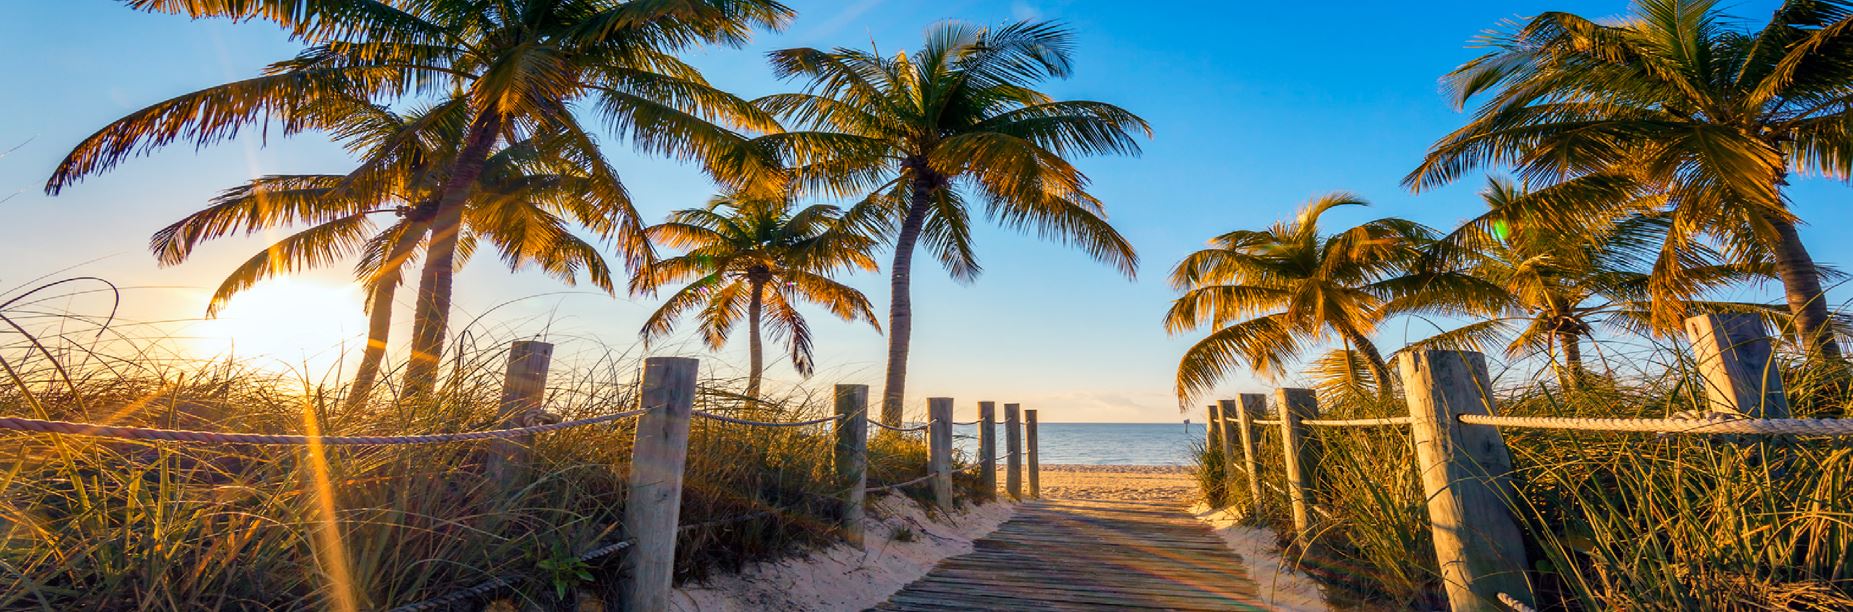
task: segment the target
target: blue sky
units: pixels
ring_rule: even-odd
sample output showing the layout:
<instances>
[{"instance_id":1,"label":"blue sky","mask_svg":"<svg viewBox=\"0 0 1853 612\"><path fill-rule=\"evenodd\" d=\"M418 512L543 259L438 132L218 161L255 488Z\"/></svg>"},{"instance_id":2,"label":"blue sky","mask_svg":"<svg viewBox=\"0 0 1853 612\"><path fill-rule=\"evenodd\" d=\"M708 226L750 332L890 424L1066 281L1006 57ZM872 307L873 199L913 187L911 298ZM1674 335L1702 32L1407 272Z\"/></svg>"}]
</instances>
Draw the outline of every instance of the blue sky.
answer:
<instances>
[{"instance_id":1,"label":"blue sky","mask_svg":"<svg viewBox=\"0 0 1853 612\"><path fill-rule=\"evenodd\" d=\"M769 76L762 53L792 46L878 46L886 52L914 48L927 25L946 18L985 23L1027 18L1066 20L1078 33L1077 74L1045 88L1059 98L1110 101L1143 115L1157 131L1141 157L1081 161L1117 225L1140 251L1141 273L1135 282L1060 246L988 225L975 237L986 272L974 285L958 286L933 267L915 275L916 333L909 388L912 405L929 395L957 397L961 416L979 399L1022 402L1050 421L1172 421L1180 418L1170 390L1173 368L1192 337L1168 337L1158 322L1173 293L1162 281L1169 266L1214 233L1272 223L1315 195L1339 189L1361 193L1376 205L1327 217L1342 225L1393 214L1444 227L1476 211L1479 178L1415 197L1397 184L1429 144L1464 120L1439 94L1438 76L1476 54L1466 41L1502 20L1553 9L1612 16L1626 8L1622 2L1426 2L1419 10L1406 3L1135 3L1083 0L925 2L792 0L800 18L785 32L763 34L748 48L703 50L690 57L716 83L747 97L791 89ZM0 7L0 71L10 84L0 91L0 150L19 147L0 161L0 242L0 287L12 287L44 274L95 274L129 287L125 315L141 321L197 318L216 280L263 245L262 237L210 244L186 265L159 269L143 247L150 232L200 206L214 193L262 173L343 171L345 154L317 134L265 141L255 129L234 142L199 150L182 144L130 162L50 198L39 187L56 161L83 137L130 110L211 84L246 77L297 49L273 27L143 14L109 1L13 2ZM481 315L500 334L550 334L568 355L630 345L651 301L569 289L533 272L512 274L487 256L472 263L458 280L459 321ZM635 156L615 141L608 148L646 218L704 202L712 186L693 168ZM861 382L879 386L884 340L871 329L834 322L817 313L819 374L812 383ZM1847 220L1845 185L1805 179L1792 192L1810 249L1824 263L1843 264L1853 251L1832 229ZM884 276L849 277L886 312ZM1383 332L1387 347L1421 331L1421 322L1396 323ZM1266 383L1236 372L1220 392L1264 390ZM1731 11L1759 22L1775 3L1746 1ZM358 302L337 315L340 330L361 334ZM721 371L745 358L732 348L703 362ZM289 321L249 311L258 331L290 326ZM336 287L346 279L344 266L305 280ZM657 351L703 354L694 343L671 342ZM795 379L788 367L771 358L773 378Z\"/></svg>"}]
</instances>

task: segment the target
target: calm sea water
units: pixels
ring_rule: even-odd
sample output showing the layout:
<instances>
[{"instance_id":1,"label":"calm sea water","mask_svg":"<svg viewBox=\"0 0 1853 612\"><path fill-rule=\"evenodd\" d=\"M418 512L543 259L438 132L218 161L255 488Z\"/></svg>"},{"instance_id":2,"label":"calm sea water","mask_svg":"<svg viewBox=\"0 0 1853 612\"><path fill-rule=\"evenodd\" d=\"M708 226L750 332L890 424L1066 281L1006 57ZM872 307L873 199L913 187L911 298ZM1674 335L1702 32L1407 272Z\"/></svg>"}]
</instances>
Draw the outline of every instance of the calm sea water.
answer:
<instances>
[{"instance_id":1,"label":"calm sea water","mask_svg":"<svg viewBox=\"0 0 1853 612\"><path fill-rule=\"evenodd\" d=\"M1038 425L1039 448L1039 462L1045 464L1137 465L1185 465L1189 463L1189 453L1193 443L1204 439L1206 433L1203 423L1193 423L1187 428L1182 422L1169 424L1053 423L1042 423ZM954 427L955 446L969 456L976 454L978 425ZM1000 422L997 430L999 455L1006 453L1004 431Z\"/></svg>"}]
</instances>

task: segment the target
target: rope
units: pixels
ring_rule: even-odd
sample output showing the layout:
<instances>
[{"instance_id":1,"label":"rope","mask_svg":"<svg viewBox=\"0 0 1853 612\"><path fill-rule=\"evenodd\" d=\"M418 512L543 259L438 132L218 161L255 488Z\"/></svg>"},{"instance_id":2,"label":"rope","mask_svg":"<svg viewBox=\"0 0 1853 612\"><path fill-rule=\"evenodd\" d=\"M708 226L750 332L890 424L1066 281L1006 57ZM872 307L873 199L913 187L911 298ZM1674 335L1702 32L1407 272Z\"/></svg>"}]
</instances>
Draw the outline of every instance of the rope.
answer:
<instances>
[{"instance_id":1,"label":"rope","mask_svg":"<svg viewBox=\"0 0 1853 612\"><path fill-rule=\"evenodd\" d=\"M270 445L305 445L315 441L325 445L397 445L442 443L516 437L615 421L645 414L647 410L634 410L580 420L508 429L455 433L390 436L322 436L196 431L123 426L111 426L17 417L0 417L0 429L133 440L158 440L183 442Z\"/></svg>"},{"instance_id":2,"label":"rope","mask_svg":"<svg viewBox=\"0 0 1853 612\"><path fill-rule=\"evenodd\" d=\"M1495 416L1479 415L1461 415L1457 418L1463 423L1518 428L1592 431L1694 434L1738 434L1844 436L1853 435L1853 419L1752 419L1726 413L1709 413L1704 417L1667 419Z\"/></svg>"},{"instance_id":3,"label":"rope","mask_svg":"<svg viewBox=\"0 0 1853 612\"><path fill-rule=\"evenodd\" d=\"M886 430L898 432L910 432L923 431L928 429L929 425L923 424L912 427L897 427L888 425L876 420L868 419L869 423Z\"/></svg>"},{"instance_id":4,"label":"rope","mask_svg":"<svg viewBox=\"0 0 1853 612\"><path fill-rule=\"evenodd\" d=\"M679 526L678 533L697 529L741 522L771 516L781 511L781 509L769 509L767 510L707 521Z\"/></svg>"},{"instance_id":5,"label":"rope","mask_svg":"<svg viewBox=\"0 0 1853 612\"><path fill-rule=\"evenodd\" d=\"M1267 426L1276 426L1281 424L1281 420L1274 420L1258 419L1252 421L1253 424Z\"/></svg>"},{"instance_id":6,"label":"rope","mask_svg":"<svg viewBox=\"0 0 1853 612\"><path fill-rule=\"evenodd\" d=\"M865 490L866 493L877 493L900 488L920 483L934 478L937 474L928 474L928 475L908 481L877 487L872 487Z\"/></svg>"},{"instance_id":7,"label":"rope","mask_svg":"<svg viewBox=\"0 0 1853 612\"><path fill-rule=\"evenodd\" d=\"M1340 420L1314 419L1301 420L1302 424L1314 426L1339 427L1364 427L1394 425L1407 425L1412 423L1412 417L1399 417Z\"/></svg>"},{"instance_id":8,"label":"rope","mask_svg":"<svg viewBox=\"0 0 1853 612\"><path fill-rule=\"evenodd\" d=\"M1497 594L1498 600L1513 612L1537 612L1536 609L1503 592Z\"/></svg>"},{"instance_id":9,"label":"rope","mask_svg":"<svg viewBox=\"0 0 1853 612\"><path fill-rule=\"evenodd\" d=\"M958 426L967 426L978 425L982 423L982 420L973 420L975 421L959 422L953 422L953 425Z\"/></svg>"},{"instance_id":10,"label":"rope","mask_svg":"<svg viewBox=\"0 0 1853 612\"><path fill-rule=\"evenodd\" d=\"M690 414L699 417L724 422L743 425L763 427L802 427L834 422L842 419L841 415L794 422L775 422L757 421L728 416L706 411L695 411Z\"/></svg>"},{"instance_id":11,"label":"rope","mask_svg":"<svg viewBox=\"0 0 1853 612\"><path fill-rule=\"evenodd\" d=\"M454 604L482 597L496 591L515 586L516 579L504 576L491 579L468 588L441 596L393 608L389 612L419 612L449 608ZM626 539L590 550L578 557L580 562L587 562L627 548L632 545L633 541Z\"/></svg>"}]
</instances>

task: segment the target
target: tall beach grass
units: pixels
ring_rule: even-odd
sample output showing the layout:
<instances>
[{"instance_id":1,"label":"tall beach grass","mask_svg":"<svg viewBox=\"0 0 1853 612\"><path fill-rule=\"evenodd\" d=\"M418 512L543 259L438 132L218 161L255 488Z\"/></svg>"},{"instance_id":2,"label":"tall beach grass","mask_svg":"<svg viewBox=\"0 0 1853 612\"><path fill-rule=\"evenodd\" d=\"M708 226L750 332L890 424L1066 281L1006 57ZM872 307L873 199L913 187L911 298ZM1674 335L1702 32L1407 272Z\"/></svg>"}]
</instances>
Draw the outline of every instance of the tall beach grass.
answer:
<instances>
[{"instance_id":1,"label":"tall beach grass","mask_svg":"<svg viewBox=\"0 0 1853 612\"><path fill-rule=\"evenodd\" d=\"M1522 524L1540 603L1544 609L1823 610L1853 609L1853 447L1836 440L1635 434L1506 429L1502 432L1513 457L1518 495L1511 508ZM1321 580L1333 600L1396 608L1438 606L1442 601L1423 492L1414 472L1412 443L1407 427L1314 428L1311 435L1320 455L1312 493L1316 510L1309 540L1292 549L1301 565ZM1659 417L1708 408L1695 369L1679 347L1656 345L1609 357L1631 370L1587 377L1579 387L1564 389L1551 377L1530 377L1514 367L1496 380L1500 413L1519 416ZM1233 496L1206 485L1205 498L1216 495L1257 523L1290 535L1277 431L1261 427L1263 502L1254 508L1239 468L1229 483ZM1838 417L1848 400L1842 372L1807 369L1792 355L1782 356L1783 374L1796 417ZM1321 397L1326 413L1334 418L1407 414L1403 402L1353 397ZM1221 458L1199 453L1199 472L1206 481L1223 470Z\"/></svg>"},{"instance_id":2,"label":"tall beach grass","mask_svg":"<svg viewBox=\"0 0 1853 612\"><path fill-rule=\"evenodd\" d=\"M501 578L507 585L458 602L466 607L497 598L545 608L567 607L580 598L612 599L620 553L582 561L582 553L625 538L619 531L635 420L539 434L531 440L527 467L511 486L485 476L483 443L326 448L129 441L0 431L0 594L0 609L329 609L350 603L362 609L381 609L451 594ZM385 387L359 409L343 409L339 381L310 381L232 360L189 359L166 338L135 339L130 324L73 319L59 328L0 346L7 384L0 384L0 414L93 423L264 433L389 434L467 431L496 428L504 351L465 347L450 361L444 386L428 400L402 399ZM677 545L676 576L685 581L834 542L839 521L830 427L758 428L697 419L692 425L681 523L687 525L768 510L771 516L684 530ZM554 367L545 406L565 420L634 408L637 357L614 351ZM778 422L828 415L828 395L800 388L756 403L742 402L736 380L703 380L695 408ZM926 474L926 449L922 436L876 435L870 445L870 483L898 482ZM898 493L925 499L923 484ZM973 480L962 480L961 498L974 494Z\"/></svg>"}]
</instances>

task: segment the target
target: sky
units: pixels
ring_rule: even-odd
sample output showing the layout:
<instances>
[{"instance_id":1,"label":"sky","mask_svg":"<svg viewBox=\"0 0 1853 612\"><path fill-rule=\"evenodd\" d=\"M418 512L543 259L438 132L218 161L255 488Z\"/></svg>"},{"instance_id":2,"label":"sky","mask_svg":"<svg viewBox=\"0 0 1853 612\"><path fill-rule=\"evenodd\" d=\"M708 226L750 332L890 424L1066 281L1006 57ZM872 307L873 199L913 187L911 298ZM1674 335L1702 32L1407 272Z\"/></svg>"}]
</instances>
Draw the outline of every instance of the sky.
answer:
<instances>
[{"instance_id":1,"label":"sky","mask_svg":"<svg viewBox=\"0 0 1853 612\"><path fill-rule=\"evenodd\" d=\"M1181 418L1171 384L1176 362L1196 336L1167 336L1160 321L1174 293L1163 280L1171 265L1211 236L1234 229L1264 227L1322 193L1346 189L1375 204L1326 216L1333 228L1390 215L1447 227L1478 211L1479 177L1415 196L1398 184L1434 140L1465 121L1440 93L1438 77L1479 53L1468 45L1474 35L1503 21L1555 9L1602 17L1625 11L1622 1L1424 2L1254 3L1131 3L1101 0L834 1L789 0L800 16L784 32L762 33L747 47L704 49L687 55L717 85L746 97L796 89L769 74L764 52L788 47L876 46L886 53L915 48L929 24L949 19L985 24L1049 18L1072 26L1078 44L1074 77L1042 88L1056 98L1110 101L1147 118L1155 132L1139 157L1080 160L1113 223L1138 249L1142 266L1133 280L1058 244L987 224L974 237L985 273L972 285L957 284L924 257L914 276L915 333L908 385L910 407L918 410L928 396L955 398L959 418L969 418L978 400L1021 403L1046 421L1173 422ZM248 76L300 49L273 26L148 14L100 0L0 4L0 183L0 291L35 285L35 279L95 275L125 287L122 318L132 321L198 320L218 279L277 235L210 242L183 265L160 268L144 247L151 232L204 205L212 195L260 174L345 172L352 160L320 133L287 138L253 128L231 142L196 150L184 142L127 162L50 198L41 189L53 166L81 139L127 112L199 88ZM483 256L458 275L456 324L484 337L543 336L559 344L558 360L638 347L635 332L655 305L650 297L609 296L589 287L568 287L532 271L511 271ZM180 323L201 351L230 350L285 365L331 356L365 336L359 298L344 263L235 299L224 321ZM631 154L623 143L609 138L606 148L646 219L705 203L714 186L691 166ZM819 372L805 384L864 383L879 388L886 340L867 325L846 325L812 308ZM1804 178L1791 190L1807 245L1820 262L1844 266L1853 249L1834 229L1848 221L1846 184ZM699 356L711 374L738 373L745 361L743 340L715 355L684 336L651 346L652 353ZM1436 329L1433 322L1398 320L1379 335L1387 350ZM1214 395L1265 391L1298 378L1266 382L1247 372L1232 372ZM887 313L886 276L866 273L845 277ZM768 347L769 378L796 384L799 377ZM1761 22L1775 2L1730 4L1730 12ZM401 352L410 317L401 316L394 348Z\"/></svg>"}]
</instances>

